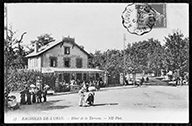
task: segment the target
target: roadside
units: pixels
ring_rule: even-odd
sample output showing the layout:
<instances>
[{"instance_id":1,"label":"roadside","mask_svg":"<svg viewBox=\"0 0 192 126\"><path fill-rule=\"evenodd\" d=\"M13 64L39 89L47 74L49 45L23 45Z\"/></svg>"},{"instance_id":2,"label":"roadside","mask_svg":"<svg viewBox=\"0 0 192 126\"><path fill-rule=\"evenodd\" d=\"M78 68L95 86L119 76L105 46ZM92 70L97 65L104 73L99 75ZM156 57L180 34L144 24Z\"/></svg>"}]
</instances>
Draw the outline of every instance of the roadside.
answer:
<instances>
[{"instance_id":1,"label":"roadside","mask_svg":"<svg viewBox=\"0 0 192 126\"><path fill-rule=\"evenodd\" d=\"M150 77L148 82L144 82L143 85L140 86L176 86L174 85L170 85L166 82L164 82L160 80L155 78L156 77ZM99 91L113 90L118 89L123 89L131 88L135 88L139 87L135 85L130 84L132 85L126 85L114 84L109 86L103 87L101 87ZM57 92L52 95L48 95L48 97L63 95L66 95L78 93L78 90L73 90L75 91L61 92ZM16 96L17 100L17 102L20 102L20 93L18 92L10 92L10 95L12 95ZM188 85L184 85L182 86L186 86Z\"/></svg>"}]
</instances>

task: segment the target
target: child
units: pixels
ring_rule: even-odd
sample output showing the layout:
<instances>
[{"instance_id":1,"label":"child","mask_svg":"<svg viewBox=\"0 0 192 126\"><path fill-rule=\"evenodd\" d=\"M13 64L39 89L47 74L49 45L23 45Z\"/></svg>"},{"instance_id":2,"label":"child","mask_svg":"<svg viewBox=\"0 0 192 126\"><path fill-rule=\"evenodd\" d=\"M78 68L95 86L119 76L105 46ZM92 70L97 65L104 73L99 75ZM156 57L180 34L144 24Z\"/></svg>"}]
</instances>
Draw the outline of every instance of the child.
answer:
<instances>
[{"instance_id":1,"label":"child","mask_svg":"<svg viewBox=\"0 0 192 126\"><path fill-rule=\"evenodd\" d=\"M83 87L79 90L80 99L79 102L79 106L82 107L85 103L85 94L84 93L86 89Z\"/></svg>"}]
</instances>

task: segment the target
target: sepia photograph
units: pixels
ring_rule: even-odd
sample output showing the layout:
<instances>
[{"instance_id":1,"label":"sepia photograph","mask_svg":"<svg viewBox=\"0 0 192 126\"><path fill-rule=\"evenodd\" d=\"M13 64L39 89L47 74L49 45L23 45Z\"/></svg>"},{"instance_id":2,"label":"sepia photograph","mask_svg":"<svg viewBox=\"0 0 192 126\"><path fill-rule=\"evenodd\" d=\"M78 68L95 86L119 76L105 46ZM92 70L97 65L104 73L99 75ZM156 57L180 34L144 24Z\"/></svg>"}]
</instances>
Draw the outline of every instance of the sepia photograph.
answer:
<instances>
[{"instance_id":1,"label":"sepia photograph","mask_svg":"<svg viewBox=\"0 0 192 126\"><path fill-rule=\"evenodd\" d=\"M189 3L4 3L4 123L72 123L189 123Z\"/></svg>"}]
</instances>

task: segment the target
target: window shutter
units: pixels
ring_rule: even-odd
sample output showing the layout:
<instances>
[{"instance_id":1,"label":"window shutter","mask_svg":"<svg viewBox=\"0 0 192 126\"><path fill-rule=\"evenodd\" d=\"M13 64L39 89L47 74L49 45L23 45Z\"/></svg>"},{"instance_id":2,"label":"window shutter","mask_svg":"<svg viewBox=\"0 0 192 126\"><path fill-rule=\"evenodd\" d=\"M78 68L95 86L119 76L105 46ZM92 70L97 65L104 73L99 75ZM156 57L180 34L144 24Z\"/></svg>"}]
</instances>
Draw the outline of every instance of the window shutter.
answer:
<instances>
[{"instance_id":1,"label":"window shutter","mask_svg":"<svg viewBox=\"0 0 192 126\"><path fill-rule=\"evenodd\" d=\"M69 57L69 67L71 67L71 59Z\"/></svg>"},{"instance_id":2,"label":"window shutter","mask_svg":"<svg viewBox=\"0 0 192 126\"><path fill-rule=\"evenodd\" d=\"M76 68L78 68L78 58L76 58Z\"/></svg>"},{"instance_id":3,"label":"window shutter","mask_svg":"<svg viewBox=\"0 0 192 126\"><path fill-rule=\"evenodd\" d=\"M59 58L55 57L56 64L55 67L59 66L58 65L58 59Z\"/></svg>"},{"instance_id":4,"label":"window shutter","mask_svg":"<svg viewBox=\"0 0 192 126\"><path fill-rule=\"evenodd\" d=\"M76 58L76 67L78 68L82 68L82 58Z\"/></svg>"},{"instance_id":5,"label":"window shutter","mask_svg":"<svg viewBox=\"0 0 192 126\"><path fill-rule=\"evenodd\" d=\"M51 57L49 57L49 66L51 66Z\"/></svg>"},{"instance_id":6,"label":"window shutter","mask_svg":"<svg viewBox=\"0 0 192 126\"><path fill-rule=\"evenodd\" d=\"M63 58L63 67L65 67L65 58Z\"/></svg>"}]
</instances>

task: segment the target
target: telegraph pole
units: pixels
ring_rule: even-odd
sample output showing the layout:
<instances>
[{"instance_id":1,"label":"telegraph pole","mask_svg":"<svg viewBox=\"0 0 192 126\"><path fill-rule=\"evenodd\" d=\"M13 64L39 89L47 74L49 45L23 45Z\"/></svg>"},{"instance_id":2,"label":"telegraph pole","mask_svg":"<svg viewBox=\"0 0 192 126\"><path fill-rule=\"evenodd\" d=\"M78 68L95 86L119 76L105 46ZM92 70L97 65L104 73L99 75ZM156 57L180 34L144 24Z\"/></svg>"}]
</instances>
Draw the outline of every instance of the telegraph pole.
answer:
<instances>
[{"instance_id":1,"label":"telegraph pole","mask_svg":"<svg viewBox=\"0 0 192 126\"><path fill-rule=\"evenodd\" d=\"M123 53L124 65L124 69L123 73L124 77L123 75L123 80L124 82L125 72L125 57L126 59L125 54L125 46L126 38L126 34L124 32L123 43Z\"/></svg>"}]
</instances>

